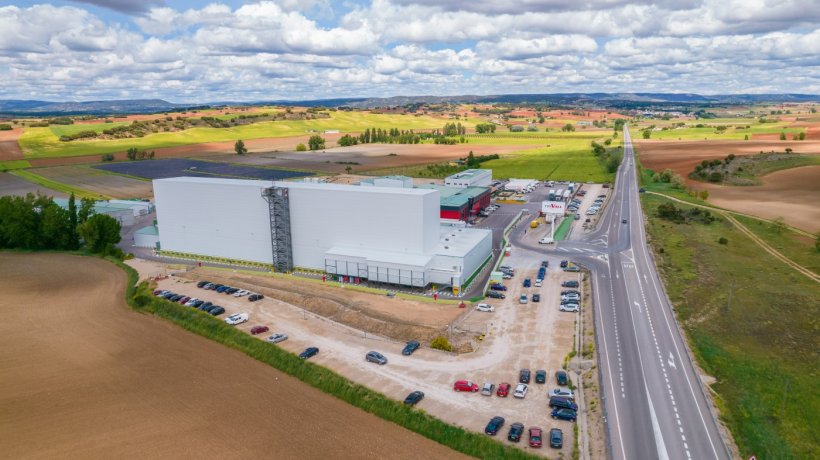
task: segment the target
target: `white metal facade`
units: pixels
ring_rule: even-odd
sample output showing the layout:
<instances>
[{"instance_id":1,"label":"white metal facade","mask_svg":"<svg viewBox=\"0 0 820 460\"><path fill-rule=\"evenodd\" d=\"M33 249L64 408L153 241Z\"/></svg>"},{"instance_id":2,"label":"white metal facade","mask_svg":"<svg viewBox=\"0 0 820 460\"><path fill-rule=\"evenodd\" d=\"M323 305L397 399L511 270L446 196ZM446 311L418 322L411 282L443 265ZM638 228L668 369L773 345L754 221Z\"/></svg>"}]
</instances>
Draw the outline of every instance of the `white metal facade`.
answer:
<instances>
[{"instance_id":1,"label":"white metal facade","mask_svg":"<svg viewBox=\"0 0 820 460\"><path fill-rule=\"evenodd\" d=\"M445 178L444 182L445 186L461 188L464 188L472 186L489 187L492 182L492 170L486 169L470 169L452 175Z\"/></svg>"},{"instance_id":2,"label":"white metal facade","mask_svg":"<svg viewBox=\"0 0 820 460\"><path fill-rule=\"evenodd\" d=\"M154 189L161 246L163 250L267 263L272 261L268 204L262 197L262 190L274 185L289 188L292 251L294 266L321 270L335 274L360 277L390 283L423 286L432 282L449 285L453 276L468 278L490 253L491 234L490 230L458 229L464 235L453 248L445 251L439 217L439 194L437 190L374 187L298 182L277 182L229 179L172 178L155 180Z\"/></svg>"}]
</instances>

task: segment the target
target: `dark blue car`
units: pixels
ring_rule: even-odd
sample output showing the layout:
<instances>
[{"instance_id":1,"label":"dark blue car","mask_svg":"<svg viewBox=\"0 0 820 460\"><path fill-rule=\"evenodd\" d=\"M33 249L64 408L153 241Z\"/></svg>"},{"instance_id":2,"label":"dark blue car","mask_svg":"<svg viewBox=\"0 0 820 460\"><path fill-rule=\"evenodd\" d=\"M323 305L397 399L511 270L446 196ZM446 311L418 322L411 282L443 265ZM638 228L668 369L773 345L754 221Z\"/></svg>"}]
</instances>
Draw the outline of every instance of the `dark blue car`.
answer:
<instances>
[{"instance_id":1,"label":"dark blue car","mask_svg":"<svg viewBox=\"0 0 820 460\"><path fill-rule=\"evenodd\" d=\"M408 341L402 352L403 355L408 356L412 354L420 347L420 343L416 340Z\"/></svg>"},{"instance_id":2,"label":"dark blue car","mask_svg":"<svg viewBox=\"0 0 820 460\"><path fill-rule=\"evenodd\" d=\"M505 418L498 416L494 416L488 423L485 429L485 434L495 436L501 428L505 422Z\"/></svg>"},{"instance_id":3,"label":"dark blue car","mask_svg":"<svg viewBox=\"0 0 820 460\"><path fill-rule=\"evenodd\" d=\"M319 349L316 347L309 347L304 350L299 356L299 357L303 359L307 359L312 357L319 353Z\"/></svg>"},{"instance_id":4,"label":"dark blue car","mask_svg":"<svg viewBox=\"0 0 820 460\"><path fill-rule=\"evenodd\" d=\"M551 415L553 419L558 419L567 420L573 422L575 421L577 417L576 412L570 409L562 408L557 408L552 411Z\"/></svg>"}]
</instances>

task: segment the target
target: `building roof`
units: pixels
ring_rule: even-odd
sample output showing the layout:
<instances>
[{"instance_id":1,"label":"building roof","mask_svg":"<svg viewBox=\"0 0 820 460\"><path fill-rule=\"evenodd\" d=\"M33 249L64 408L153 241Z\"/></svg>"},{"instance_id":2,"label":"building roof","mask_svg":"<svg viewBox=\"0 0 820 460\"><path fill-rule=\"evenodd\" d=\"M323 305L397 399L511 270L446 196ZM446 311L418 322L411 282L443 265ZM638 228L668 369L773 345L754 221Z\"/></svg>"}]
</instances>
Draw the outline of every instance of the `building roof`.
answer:
<instances>
[{"instance_id":1,"label":"building roof","mask_svg":"<svg viewBox=\"0 0 820 460\"><path fill-rule=\"evenodd\" d=\"M480 175L491 174L493 170L485 169L469 169L464 171L457 173L447 177L447 179L468 179Z\"/></svg>"},{"instance_id":2,"label":"building roof","mask_svg":"<svg viewBox=\"0 0 820 460\"><path fill-rule=\"evenodd\" d=\"M423 184L416 187L420 189L438 190L440 195L440 206L445 207L454 207L459 208L467 204L470 198L475 198L489 191L486 187L477 187L473 186L462 188L451 187L434 184Z\"/></svg>"},{"instance_id":3,"label":"building roof","mask_svg":"<svg viewBox=\"0 0 820 460\"><path fill-rule=\"evenodd\" d=\"M434 192L430 190L424 190L413 188L383 187L360 187L356 185L328 183L319 183L275 181L223 178L179 177L174 178L154 179L154 183L172 182L179 183L232 185L265 188L275 186L286 187L292 189L306 189L329 190L347 191L357 193L373 193L374 188L379 190L380 193L384 193L404 195L426 195Z\"/></svg>"},{"instance_id":4,"label":"building roof","mask_svg":"<svg viewBox=\"0 0 820 460\"><path fill-rule=\"evenodd\" d=\"M153 235L158 236L158 230L157 226L151 225L153 226L149 226L141 228L135 231L135 234L148 235Z\"/></svg>"},{"instance_id":5,"label":"building roof","mask_svg":"<svg viewBox=\"0 0 820 460\"><path fill-rule=\"evenodd\" d=\"M104 214L116 212L128 211L132 212L133 205L129 205L121 203L114 203L106 201L96 201L93 208L94 211L99 214ZM67 209L69 200L64 198L53 198L54 203L64 209ZM79 201L77 205L79 209ZM138 204L144 204L143 202Z\"/></svg>"},{"instance_id":6,"label":"building roof","mask_svg":"<svg viewBox=\"0 0 820 460\"><path fill-rule=\"evenodd\" d=\"M481 241L488 236L492 231L487 229L467 228L440 227L440 241L435 250L435 254L441 256L464 257Z\"/></svg>"}]
</instances>

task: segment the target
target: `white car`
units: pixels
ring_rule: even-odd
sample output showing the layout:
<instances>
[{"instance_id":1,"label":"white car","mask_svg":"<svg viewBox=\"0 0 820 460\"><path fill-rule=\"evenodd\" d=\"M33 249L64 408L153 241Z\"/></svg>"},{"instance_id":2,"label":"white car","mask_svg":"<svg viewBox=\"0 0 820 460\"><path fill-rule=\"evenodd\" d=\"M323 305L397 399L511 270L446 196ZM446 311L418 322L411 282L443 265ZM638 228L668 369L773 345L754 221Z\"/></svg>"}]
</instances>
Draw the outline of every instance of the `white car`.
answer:
<instances>
[{"instance_id":1,"label":"white car","mask_svg":"<svg viewBox=\"0 0 820 460\"><path fill-rule=\"evenodd\" d=\"M494 311L494 307L488 304L484 303L481 303L476 306L476 310L478 311L487 312L492 312Z\"/></svg>"},{"instance_id":2,"label":"white car","mask_svg":"<svg viewBox=\"0 0 820 460\"><path fill-rule=\"evenodd\" d=\"M250 292L246 290L242 289L233 294L234 297L242 297L250 294Z\"/></svg>"},{"instance_id":3,"label":"white car","mask_svg":"<svg viewBox=\"0 0 820 460\"><path fill-rule=\"evenodd\" d=\"M279 343L284 341L288 339L288 337L286 334L276 333L267 338L266 341L272 343Z\"/></svg>"},{"instance_id":4,"label":"white car","mask_svg":"<svg viewBox=\"0 0 820 460\"><path fill-rule=\"evenodd\" d=\"M560 305L559 310L563 312L578 312L579 310L579 305L577 304L564 304Z\"/></svg>"},{"instance_id":5,"label":"white car","mask_svg":"<svg viewBox=\"0 0 820 460\"><path fill-rule=\"evenodd\" d=\"M199 300L198 298L191 298L191 299L183 305L187 306L191 306Z\"/></svg>"},{"instance_id":6,"label":"white car","mask_svg":"<svg viewBox=\"0 0 820 460\"><path fill-rule=\"evenodd\" d=\"M566 388L556 388L547 393L549 397L555 396L567 398L574 399L574 391Z\"/></svg>"},{"instance_id":7,"label":"white car","mask_svg":"<svg viewBox=\"0 0 820 460\"><path fill-rule=\"evenodd\" d=\"M520 383L516 386L513 396L520 399L526 398L525 397L528 391L528 387L526 384Z\"/></svg>"},{"instance_id":8,"label":"white car","mask_svg":"<svg viewBox=\"0 0 820 460\"><path fill-rule=\"evenodd\" d=\"M576 301L576 302L580 300L580 295L576 294L564 294L566 295L561 295L561 301Z\"/></svg>"},{"instance_id":9,"label":"white car","mask_svg":"<svg viewBox=\"0 0 820 460\"><path fill-rule=\"evenodd\" d=\"M225 319L225 322L230 325L235 325L243 323L249 320L249 313L237 313L232 315Z\"/></svg>"},{"instance_id":10,"label":"white car","mask_svg":"<svg viewBox=\"0 0 820 460\"><path fill-rule=\"evenodd\" d=\"M539 240L539 244L552 244L554 243L554 239L551 237L545 237Z\"/></svg>"},{"instance_id":11,"label":"white car","mask_svg":"<svg viewBox=\"0 0 820 460\"><path fill-rule=\"evenodd\" d=\"M542 287L542 281L541 279L537 279L535 282L534 286L537 287Z\"/></svg>"}]
</instances>

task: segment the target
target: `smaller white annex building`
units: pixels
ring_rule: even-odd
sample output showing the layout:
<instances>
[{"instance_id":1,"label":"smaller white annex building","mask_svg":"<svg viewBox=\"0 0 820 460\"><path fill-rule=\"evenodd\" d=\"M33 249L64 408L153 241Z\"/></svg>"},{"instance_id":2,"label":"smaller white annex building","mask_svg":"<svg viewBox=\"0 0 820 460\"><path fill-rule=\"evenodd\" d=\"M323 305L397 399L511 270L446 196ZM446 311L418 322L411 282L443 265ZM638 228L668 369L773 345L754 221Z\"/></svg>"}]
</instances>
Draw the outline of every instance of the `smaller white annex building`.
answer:
<instances>
[{"instance_id":1,"label":"smaller white annex building","mask_svg":"<svg viewBox=\"0 0 820 460\"><path fill-rule=\"evenodd\" d=\"M445 178L444 183L445 186L457 188L478 187L489 187L492 183L492 170L486 169L469 169L464 171L454 174Z\"/></svg>"},{"instance_id":2,"label":"smaller white annex building","mask_svg":"<svg viewBox=\"0 0 820 460\"><path fill-rule=\"evenodd\" d=\"M504 190L519 192L524 191L528 189L533 189L538 186L538 181L531 179L510 179L504 186Z\"/></svg>"},{"instance_id":3,"label":"smaller white annex building","mask_svg":"<svg viewBox=\"0 0 820 460\"><path fill-rule=\"evenodd\" d=\"M278 265L285 253L291 267L319 270L329 274L388 283L422 287L431 284L461 286L491 257L492 233L487 229L460 228L441 224L439 217L439 191L429 189L404 188L398 179L387 186L364 186L318 183L180 177L153 180L157 215L160 249L180 253ZM271 198L273 190L281 197L278 201Z\"/></svg>"}]
</instances>

